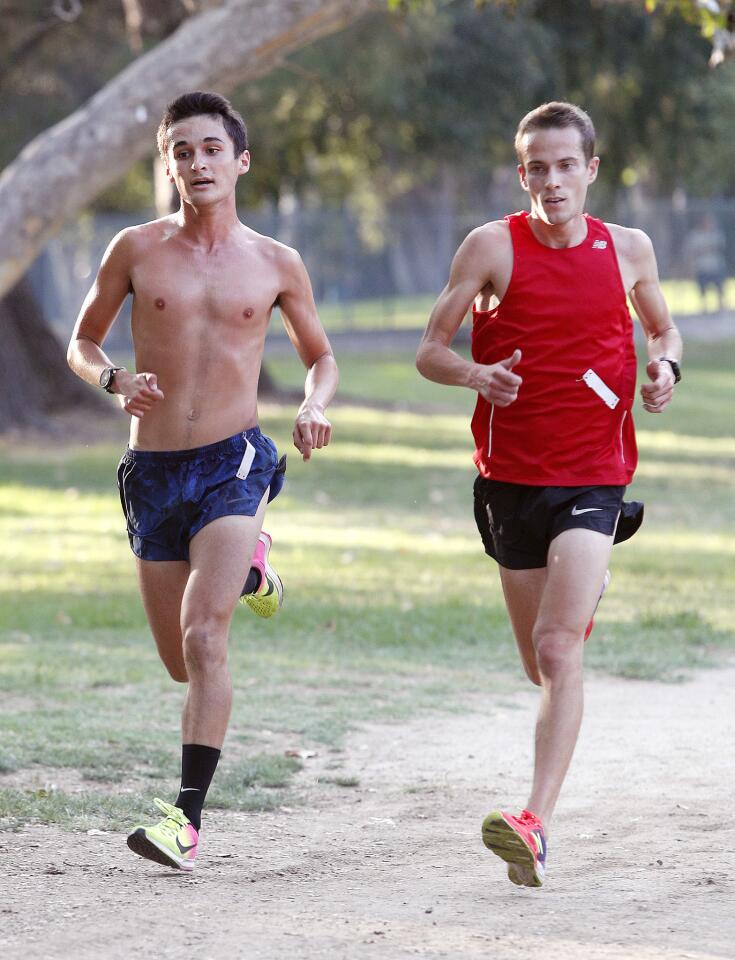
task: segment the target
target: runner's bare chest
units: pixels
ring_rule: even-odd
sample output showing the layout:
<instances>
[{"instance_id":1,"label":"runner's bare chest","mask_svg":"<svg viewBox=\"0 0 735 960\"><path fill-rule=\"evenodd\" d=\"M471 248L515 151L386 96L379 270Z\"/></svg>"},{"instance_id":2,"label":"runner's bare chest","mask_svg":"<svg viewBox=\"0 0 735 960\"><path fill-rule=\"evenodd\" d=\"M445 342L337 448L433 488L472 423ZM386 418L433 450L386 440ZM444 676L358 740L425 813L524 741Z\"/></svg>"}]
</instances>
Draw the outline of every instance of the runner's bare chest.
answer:
<instances>
[{"instance_id":1,"label":"runner's bare chest","mask_svg":"<svg viewBox=\"0 0 735 960\"><path fill-rule=\"evenodd\" d=\"M136 351L150 349L170 351L180 359L200 347L203 340L211 341L222 349L248 351L263 340L272 308L281 287L277 268L270 257L255 244L230 244L210 251L192 249L179 242L168 241L148 248L131 268L131 283L133 290L133 333Z\"/></svg>"}]
</instances>

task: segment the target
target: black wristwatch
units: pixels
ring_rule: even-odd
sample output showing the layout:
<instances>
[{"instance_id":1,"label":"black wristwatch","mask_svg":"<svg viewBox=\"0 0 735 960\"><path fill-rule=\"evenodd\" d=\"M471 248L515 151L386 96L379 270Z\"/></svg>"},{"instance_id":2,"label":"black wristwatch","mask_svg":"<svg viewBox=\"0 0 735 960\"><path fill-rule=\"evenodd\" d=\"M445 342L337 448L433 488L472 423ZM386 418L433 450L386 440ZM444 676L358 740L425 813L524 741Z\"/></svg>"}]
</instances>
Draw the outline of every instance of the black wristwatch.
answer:
<instances>
[{"instance_id":1,"label":"black wristwatch","mask_svg":"<svg viewBox=\"0 0 735 960\"><path fill-rule=\"evenodd\" d=\"M102 388L109 393L113 392L112 387L115 375L119 371L126 368L121 367L107 367L102 372L99 378L99 383Z\"/></svg>"},{"instance_id":2,"label":"black wristwatch","mask_svg":"<svg viewBox=\"0 0 735 960\"><path fill-rule=\"evenodd\" d=\"M666 357L660 357L658 362L667 362L670 366L674 375L675 379L675 385L679 383L681 379L681 371L678 362L670 358Z\"/></svg>"}]
</instances>

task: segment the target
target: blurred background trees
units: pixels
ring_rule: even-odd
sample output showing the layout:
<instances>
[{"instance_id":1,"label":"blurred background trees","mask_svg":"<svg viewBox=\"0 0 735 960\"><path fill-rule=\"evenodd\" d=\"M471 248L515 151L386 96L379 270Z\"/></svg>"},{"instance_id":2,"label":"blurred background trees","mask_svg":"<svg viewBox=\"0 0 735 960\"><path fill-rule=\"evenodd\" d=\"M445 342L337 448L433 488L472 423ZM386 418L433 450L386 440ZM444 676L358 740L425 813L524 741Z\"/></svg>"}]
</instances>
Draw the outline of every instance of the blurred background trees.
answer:
<instances>
[{"instance_id":1,"label":"blurred background trees","mask_svg":"<svg viewBox=\"0 0 735 960\"><path fill-rule=\"evenodd\" d=\"M435 0L431 2L311 2L323 25L299 31L284 13L298 5L267 0L119 0L4 0L0 38L0 80L4 135L0 142L0 196L20 167L32 201L43 201L44 189L56 196L83 181L93 196L76 211L76 239L95 233L95 216L108 216L106 229L154 216L153 136L160 105L186 87L208 85L228 93L249 122L254 166L239 186L239 205L247 222L300 245L312 243L318 297L339 300L381 293L368 276L371 263L390 276L396 292L431 292L441 285L458 238L478 222L521 205L511 141L519 118L538 102L559 97L581 103L595 119L603 162L592 211L604 215L662 200L680 212L691 198L730 197L735 190L733 113L735 85L732 63L708 70L716 28L724 38L731 6L672 0L648 3L619 0ZM244 40L232 31L211 50L206 30L172 65L165 57L179 33L233 8L249 11L254 32L270 26L276 53L262 58L262 45L236 69L222 70L225 47ZM118 117L115 96L108 103L114 137L114 163L105 152L113 138L100 115L83 114L90 99L114 89L123 71L143 65L146 54L162 77L159 91L130 82ZM22 297L22 315L6 299L1 309L34 342L30 316L33 290L50 311L49 270L36 265ZM5 203L0 211L6 250L33 229ZM99 252L93 244L69 253L70 267L88 284ZM80 118L72 162L62 136ZM99 192L90 188L96 175L109 182ZM51 317L68 328L74 317ZM147 106L136 116L135 96Z\"/></svg>"}]
</instances>

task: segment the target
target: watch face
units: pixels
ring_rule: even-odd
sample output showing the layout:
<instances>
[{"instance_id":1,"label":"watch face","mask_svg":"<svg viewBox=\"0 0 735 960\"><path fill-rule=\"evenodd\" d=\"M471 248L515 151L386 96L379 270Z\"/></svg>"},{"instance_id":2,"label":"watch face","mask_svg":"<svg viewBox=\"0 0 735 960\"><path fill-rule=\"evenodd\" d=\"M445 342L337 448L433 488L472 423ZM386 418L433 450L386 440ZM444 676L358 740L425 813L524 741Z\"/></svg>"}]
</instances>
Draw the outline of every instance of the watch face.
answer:
<instances>
[{"instance_id":1,"label":"watch face","mask_svg":"<svg viewBox=\"0 0 735 960\"><path fill-rule=\"evenodd\" d=\"M100 376L99 381L100 385L103 389L107 389L111 381L113 372L112 368L105 368Z\"/></svg>"}]
</instances>

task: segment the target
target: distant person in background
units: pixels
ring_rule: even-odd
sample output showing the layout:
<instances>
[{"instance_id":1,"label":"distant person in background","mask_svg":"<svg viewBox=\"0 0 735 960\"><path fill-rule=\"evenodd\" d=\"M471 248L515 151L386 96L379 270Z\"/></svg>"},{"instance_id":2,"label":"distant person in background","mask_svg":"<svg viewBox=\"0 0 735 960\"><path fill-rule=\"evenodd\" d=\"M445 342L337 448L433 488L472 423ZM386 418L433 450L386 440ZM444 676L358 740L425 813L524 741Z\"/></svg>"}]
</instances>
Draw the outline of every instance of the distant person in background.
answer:
<instances>
[{"instance_id":1,"label":"distant person in background","mask_svg":"<svg viewBox=\"0 0 735 960\"><path fill-rule=\"evenodd\" d=\"M704 311L708 313L707 290L713 286L717 294L720 313L724 311L724 284L727 274L727 266L725 258L725 237L712 214L705 214L699 220L687 239L686 252L690 268L698 283Z\"/></svg>"}]
</instances>

